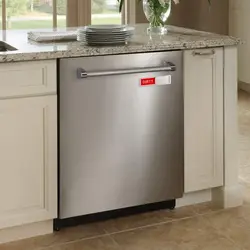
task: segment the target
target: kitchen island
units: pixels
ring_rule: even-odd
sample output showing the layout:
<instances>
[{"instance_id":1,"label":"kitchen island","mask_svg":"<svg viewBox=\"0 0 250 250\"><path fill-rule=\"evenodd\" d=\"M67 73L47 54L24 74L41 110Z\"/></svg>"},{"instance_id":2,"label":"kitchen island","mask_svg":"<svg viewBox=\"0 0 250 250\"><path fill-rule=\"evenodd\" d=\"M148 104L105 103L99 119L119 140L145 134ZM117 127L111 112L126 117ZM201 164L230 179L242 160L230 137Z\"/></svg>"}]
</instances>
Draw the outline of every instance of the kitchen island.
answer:
<instances>
[{"instance_id":1,"label":"kitchen island","mask_svg":"<svg viewBox=\"0 0 250 250\"><path fill-rule=\"evenodd\" d=\"M2 174L0 178L0 192L2 199L0 211L0 242L4 242L51 232L53 229L52 220L57 217L57 146L58 138L57 131L58 123L57 119L58 113L57 101L58 87L58 59L63 58L100 56L113 55L183 50L184 86L184 163L184 197L177 201L177 207L211 200L218 205L225 208L239 206L242 202L240 186L238 182L238 174L237 139L238 135L237 122L237 46L240 41L235 38L170 26L168 35L161 37L151 37L146 34L147 25L137 25L135 35L130 43L126 46L104 47L92 47L84 46L77 42L38 44L27 40L25 31L2 31L1 39L18 50L0 52L0 80L1 139L2 156L0 160Z\"/></svg>"}]
</instances>

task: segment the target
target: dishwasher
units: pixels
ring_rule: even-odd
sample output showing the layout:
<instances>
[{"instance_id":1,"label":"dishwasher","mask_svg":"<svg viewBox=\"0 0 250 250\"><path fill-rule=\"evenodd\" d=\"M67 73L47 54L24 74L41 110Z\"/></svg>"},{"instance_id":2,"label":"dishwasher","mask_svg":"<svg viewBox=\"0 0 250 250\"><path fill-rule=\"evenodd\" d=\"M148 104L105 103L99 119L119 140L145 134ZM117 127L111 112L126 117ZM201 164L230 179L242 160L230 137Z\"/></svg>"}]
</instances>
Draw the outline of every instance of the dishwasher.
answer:
<instances>
[{"instance_id":1,"label":"dishwasher","mask_svg":"<svg viewBox=\"0 0 250 250\"><path fill-rule=\"evenodd\" d=\"M178 51L145 53L60 59L59 64L60 75L59 88L59 118L60 122L59 133L59 216L58 220L66 219L115 211L160 203L166 201L174 201L178 198L182 197L184 189L184 133L183 76L183 53Z\"/></svg>"}]
</instances>

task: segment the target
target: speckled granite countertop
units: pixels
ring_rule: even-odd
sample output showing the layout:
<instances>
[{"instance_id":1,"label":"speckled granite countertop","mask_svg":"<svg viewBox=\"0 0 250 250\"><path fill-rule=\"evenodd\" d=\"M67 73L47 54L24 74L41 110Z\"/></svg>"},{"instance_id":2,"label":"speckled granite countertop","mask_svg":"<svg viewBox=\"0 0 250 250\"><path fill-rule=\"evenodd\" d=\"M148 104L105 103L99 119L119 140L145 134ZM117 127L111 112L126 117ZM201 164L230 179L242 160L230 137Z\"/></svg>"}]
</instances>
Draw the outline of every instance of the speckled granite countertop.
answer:
<instances>
[{"instance_id":1,"label":"speckled granite countertop","mask_svg":"<svg viewBox=\"0 0 250 250\"><path fill-rule=\"evenodd\" d=\"M169 33L163 37L155 36L150 38L146 31L148 26L147 24L137 24L134 36L129 44L125 46L103 47L96 47L82 46L79 42L57 43L37 43L27 40L27 31L1 31L0 36L0 40L2 40L17 48L17 51L4 52L0 52L0 63L21 61L40 60L62 58L86 56L94 56L103 55L120 54L144 52L164 51L171 50L207 48L212 47L230 46L237 45L240 41L239 39L227 36L204 32L172 26L168 26Z\"/></svg>"}]
</instances>

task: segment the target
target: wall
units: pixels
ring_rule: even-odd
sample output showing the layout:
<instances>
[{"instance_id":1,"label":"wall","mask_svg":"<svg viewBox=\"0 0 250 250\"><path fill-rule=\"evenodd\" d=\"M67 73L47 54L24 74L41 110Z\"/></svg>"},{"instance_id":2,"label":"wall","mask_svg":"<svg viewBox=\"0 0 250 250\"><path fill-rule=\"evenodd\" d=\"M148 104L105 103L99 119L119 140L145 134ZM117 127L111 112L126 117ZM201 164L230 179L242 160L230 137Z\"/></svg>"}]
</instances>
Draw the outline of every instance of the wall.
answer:
<instances>
[{"instance_id":1,"label":"wall","mask_svg":"<svg viewBox=\"0 0 250 250\"><path fill-rule=\"evenodd\" d=\"M210 9L208 6L207 0L182 0L180 5L173 6L171 17L169 21L169 24L202 30L212 32L223 34L228 34L229 16L229 0L212 0L212 6ZM136 12L136 22L139 23L146 22L142 8L141 4L138 4Z\"/></svg>"},{"instance_id":2,"label":"wall","mask_svg":"<svg viewBox=\"0 0 250 250\"><path fill-rule=\"evenodd\" d=\"M250 0L229 0L230 4L230 12L229 10L230 16L229 20L230 22L230 35L238 37L242 39L243 43L238 48L238 70L239 88L244 90L250 93L250 72L249 68L250 62L250 31L249 27L250 19L249 11L250 7Z\"/></svg>"}]
</instances>

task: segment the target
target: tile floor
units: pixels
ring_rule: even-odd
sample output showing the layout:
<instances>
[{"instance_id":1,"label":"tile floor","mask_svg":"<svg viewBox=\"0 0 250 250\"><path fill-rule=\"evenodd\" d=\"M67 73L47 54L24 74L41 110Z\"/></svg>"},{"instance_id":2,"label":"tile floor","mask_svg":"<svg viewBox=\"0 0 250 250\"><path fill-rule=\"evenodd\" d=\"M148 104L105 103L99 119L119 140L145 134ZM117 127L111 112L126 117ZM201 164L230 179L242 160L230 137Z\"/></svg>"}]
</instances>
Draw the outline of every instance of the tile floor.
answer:
<instances>
[{"instance_id":1,"label":"tile floor","mask_svg":"<svg viewBox=\"0 0 250 250\"><path fill-rule=\"evenodd\" d=\"M44 236L7 244L0 245L0 250L37 250L41 249L48 250L150 250L244 250L250 250L250 96L244 92L239 92L240 149L240 180L244 188L244 204L242 207L225 210L219 210L208 203L176 209L175 211L168 211L164 210L97 223L70 228L65 229L52 235Z\"/></svg>"}]
</instances>

